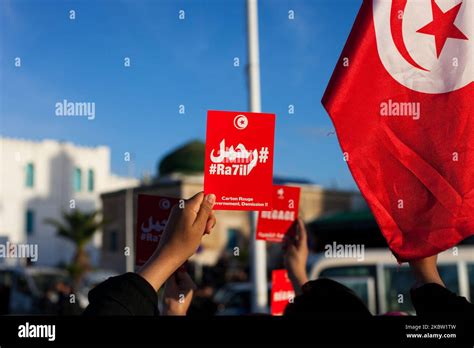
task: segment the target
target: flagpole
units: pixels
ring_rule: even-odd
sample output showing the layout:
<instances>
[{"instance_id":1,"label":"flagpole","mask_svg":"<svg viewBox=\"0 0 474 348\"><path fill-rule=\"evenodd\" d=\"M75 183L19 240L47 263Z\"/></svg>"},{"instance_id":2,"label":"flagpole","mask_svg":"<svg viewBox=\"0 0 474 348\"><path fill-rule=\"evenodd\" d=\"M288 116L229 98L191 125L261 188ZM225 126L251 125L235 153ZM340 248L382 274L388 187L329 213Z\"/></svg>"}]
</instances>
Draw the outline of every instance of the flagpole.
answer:
<instances>
[{"instance_id":1,"label":"flagpole","mask_svg":"<svg viewBox=\"0 0 474 348\"><path fill-rule=\"evenodd\" d=\"M266 241L256 240L257 212L251 212L250 255L250 275L252 284L251 308L253 313L264 313L268 312L267 285L266 248ZM258 11L257 0L247 0L247 18L248 40L248 46L249 102L250 112L261 112L260 79L259 52L258 19Z\"/></svg>"}]
</instances>

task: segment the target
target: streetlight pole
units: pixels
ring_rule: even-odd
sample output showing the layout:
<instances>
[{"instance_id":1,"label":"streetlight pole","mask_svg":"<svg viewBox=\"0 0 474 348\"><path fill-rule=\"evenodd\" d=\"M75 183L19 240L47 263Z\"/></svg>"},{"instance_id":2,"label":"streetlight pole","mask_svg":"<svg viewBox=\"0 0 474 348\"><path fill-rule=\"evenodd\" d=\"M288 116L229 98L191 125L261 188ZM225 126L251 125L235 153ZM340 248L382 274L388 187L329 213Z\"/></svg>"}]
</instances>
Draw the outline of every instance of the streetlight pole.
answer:
<instances>
[{"instance_id":1,"label":"streetlight pole","mask_svg":"<svg viewBox=\"0 0 474 348\"><path fill-rule=\"evenodd\" d=\"M266 246L266 242L256 239L257 212L251 212L250 256L251 260L250 274L252 283L252 299L251 304L253 313L264 313L268 312L267 285ZM247 19L248 41L248 48L249 100L250 112L261 112L260 79L259 52L258 19L258 11L257 0L247 0Z\"/></svg>"},{"instance_id":2,"label":"streetlight pole","mask_svg":"<svg viewBox=\"0 0 474 348\"><path fill-rule=\"evenodd\" d=\"M129 248L129 255L126 255L125 260L125 264L126 272L134 272L135 256L134 242L133 235L134 237L133 224L133 194L134 188L127 188L125 195L125 246Z\"/></svg>"}]
</instances>

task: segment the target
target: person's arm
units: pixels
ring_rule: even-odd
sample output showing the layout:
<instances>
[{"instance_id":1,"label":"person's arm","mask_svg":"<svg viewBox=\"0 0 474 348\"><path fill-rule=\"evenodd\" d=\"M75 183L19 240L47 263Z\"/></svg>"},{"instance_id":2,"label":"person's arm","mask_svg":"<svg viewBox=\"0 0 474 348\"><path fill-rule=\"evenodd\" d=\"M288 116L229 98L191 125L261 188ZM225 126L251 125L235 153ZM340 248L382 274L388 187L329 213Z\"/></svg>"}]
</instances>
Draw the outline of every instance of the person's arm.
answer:
<instances>
[{"instance_id":1,"label":"person's arm","mask_svg":"<svg viewBox=\"0 0 474 348\"><path fill-rule=\"evenodd\" d=\"M158 315L157 304L158 300L156 293L177 269L196 251L204 234L210 233L215 224L215 218L212 210L215 200L215 195L210 194L205 197L202 191L190 199L185 201L183 209L178 206L173 207L165 229L155 252L143 267L136 273L129 273L116 277L111 278L98 286L89 293L89 305L83 314L87 315Z\"/></svg>"},{"instance_id":2,"label":"person's arm","mask_svg":"<svg viewBox=\"0 0 474 348\"><path fill-rule=\"evenodd\" d=\"M433 255L422 259L414 260L410 261L409 263L416 280L415 288L421 286L425 284L432 283L437 284L445 288L445 286L439 274L437 266L437 255Z\"/></svg>"},{"instance_id":3,"label":"person's arm","mask_svg":"<svg viewBox=\"0 0 474 348\"><path fill-rule=\"evenodd\" d=\"M182 316L186 315L191 303L194 291L196 290L196 285L186 271L178 270L165 282L162 302L163 304L163 315L172 316Z\"/></svg>"},{"instance_id":4,"label":"person's arm","mask_svg":"<svg viewBox=\"0 0 474 348\"><path fill-rule=\"evenodd\" d=\"M284 256L284 263L296 295L303 293L301 289L304 284L308 282L308 278L306 270L306 265L308 256L307 233L304 223L300 218L296 222L294 233L287 234L283 242Z\"/></svg>"},{"instance_id":5,"label":"person's arm","mask_svg":"<svg viewBox=\"0 0 474 348\"><path fill-rule=\"evenodd\" d=\"M155 290L159 290L165 282L185 261L195 253L207 228L213 225L214 222L210 221L213 217L212 210L215 200L215 195L211 194L204 197L204 194L201 192L190 199L186 201L182 210L178 205L174 206L159 244L155 252L138 273L141 276L151 284Z\"/></svg>"},{"instance_id":6,"label":"person's arm","mask_svg":"<svg viewBox=\"0 0 474 348\"><path fill-rule=\"evenodd\" d=\"M474 318L474 304L469 303L464 297L459 296L447 289L439 274L437 266L437 254L426 258L410 261L410 266L415 276L416 282L415 286L411 290L411 299L418 316L424 316L445 315L449 313L456 315L465 315Z\"/></svg>"}]
</instances>

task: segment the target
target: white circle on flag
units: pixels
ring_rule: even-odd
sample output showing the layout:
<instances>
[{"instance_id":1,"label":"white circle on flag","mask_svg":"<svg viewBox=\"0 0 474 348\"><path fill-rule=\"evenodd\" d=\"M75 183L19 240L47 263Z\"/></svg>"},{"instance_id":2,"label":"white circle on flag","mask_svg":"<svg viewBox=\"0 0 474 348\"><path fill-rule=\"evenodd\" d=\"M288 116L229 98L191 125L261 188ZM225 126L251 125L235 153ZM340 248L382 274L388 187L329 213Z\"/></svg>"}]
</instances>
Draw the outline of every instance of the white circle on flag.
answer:
<instances>
[{"instance_id":1,"label":"white circle on flag","mask_svg":"<svg viewBox=\"0 0 474 348\"><path fill-rule=\"evenodd\" d=\"M392 3L400 0L373 0L373 12L377 49L382 63L389 74L398 82L409 89L424 93L435 94L450 92L462 88L474 80L474 1L466 0L437 0L435 5L444 13L461 3L461 6L453 24L466 36L467 40L448 38L445 43L438 58L436 49L435 36L416 32L434 20L431 0L425 0L407 1L403 13L401 29L401 35L409 57L398 49L394 41L391 28L391 16L399 16L399 13L392 13ZM419 67L413 65L407 58L411 58Z\"/></svg>"}]
</instances>

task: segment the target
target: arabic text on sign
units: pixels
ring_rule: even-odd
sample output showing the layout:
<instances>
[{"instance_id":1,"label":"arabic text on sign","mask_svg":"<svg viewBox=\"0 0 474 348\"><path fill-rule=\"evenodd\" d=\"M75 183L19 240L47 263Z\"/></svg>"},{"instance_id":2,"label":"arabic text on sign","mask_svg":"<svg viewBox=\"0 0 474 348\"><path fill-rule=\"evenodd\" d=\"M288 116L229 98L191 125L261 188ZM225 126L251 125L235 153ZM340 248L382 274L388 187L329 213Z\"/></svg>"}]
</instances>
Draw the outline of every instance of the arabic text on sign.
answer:
<instances>
[{"instance_id":1,"label":"arabic text on sign","mask_svg":"<svg viewBox=\"0 0 474 348\"><path fill-rule=\"evenodd\" d=\"M259 157L257 149L248 151L243 144L238 144L235 149L233 146L229 147L225 147L225 138L220 142L220 146L218 151L218 155L215 155L215 150L211 150L210 158L213 163L208 171L212 175L238 175L245 176L249 174L256 165Z\"/></svg>"},{"instance_id":2,"label":"arabic text on sign","mask_svg":"<svg viewBox=\"0 0 474 348\"><path fill-rule=\"evenodd\" d=\"M167 219L163 219L160 223L157 219L156 223L153 222L153 218L151 215L148 220L148 226L145 226L145 222L144 221L141 225L141 229L142 233L148 233L151 231L162 232L165 228L167 223Z\"/></svg>"},{"instance_id":3,"label":"arabic text on sign","mask_svg":"<svg viewBox=\"0 0 474 348\"><path fill-rule=\"evenodd\" d=\"M296 212L292 211L274 210L272 211L262 211L261 214L261 218L266 219L277 220L290 221L294 221L295 219L295 213Z\"/></svg>"},{"instance_id":4,"label":"arabic text on sign","mask_svg":"<svg viewBox=\"0 0 474 348\"><path fill-rule=\"evenodd\" d=\"M285 301L291 298L294 298L294 291L290 290L291 291L278 291L273 294L273 301L277 302L284 301Z\"/></svg>"}]
</instances>

